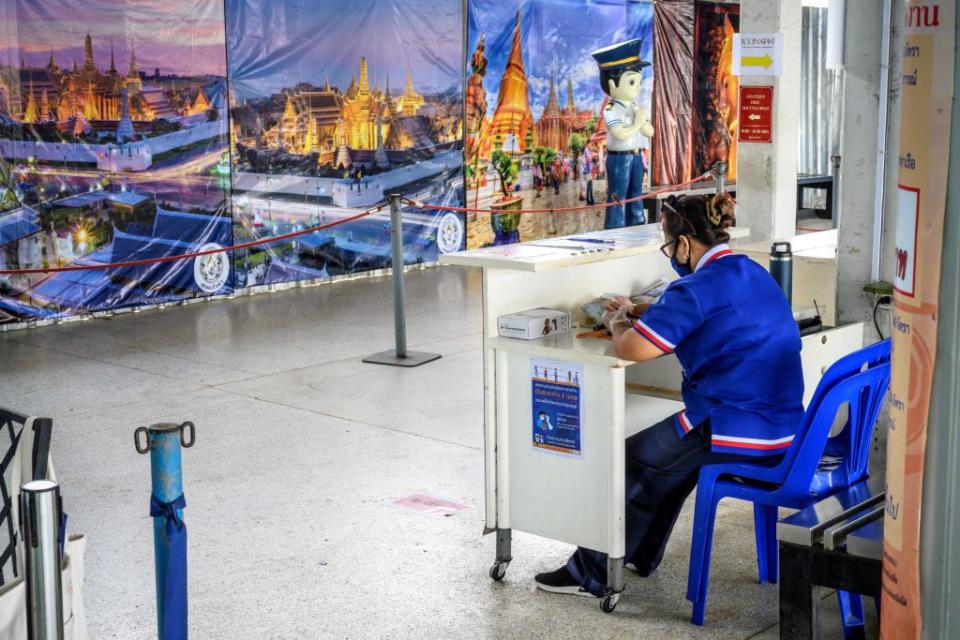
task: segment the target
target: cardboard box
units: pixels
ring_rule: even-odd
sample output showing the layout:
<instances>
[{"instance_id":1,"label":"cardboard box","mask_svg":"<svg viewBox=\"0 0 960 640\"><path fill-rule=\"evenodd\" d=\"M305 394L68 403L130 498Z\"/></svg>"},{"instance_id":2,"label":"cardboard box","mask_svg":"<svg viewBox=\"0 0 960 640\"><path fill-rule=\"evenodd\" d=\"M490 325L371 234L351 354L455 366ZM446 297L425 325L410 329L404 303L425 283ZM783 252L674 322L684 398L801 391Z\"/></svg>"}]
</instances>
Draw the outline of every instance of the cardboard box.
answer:
<instances>
[{"instance_id":1,"label":"cardboard box","mask_svg":"<svg viewBox=\"0 0 960 640\"><path fill-rule=\"evenodd\" d=\"M547 309L535 309L498 317L498 332L500 336L530 340L539 338L549 335L566 332L572 330L572 319L571 314L565 312Z\"/></svg>"}]
</instances>

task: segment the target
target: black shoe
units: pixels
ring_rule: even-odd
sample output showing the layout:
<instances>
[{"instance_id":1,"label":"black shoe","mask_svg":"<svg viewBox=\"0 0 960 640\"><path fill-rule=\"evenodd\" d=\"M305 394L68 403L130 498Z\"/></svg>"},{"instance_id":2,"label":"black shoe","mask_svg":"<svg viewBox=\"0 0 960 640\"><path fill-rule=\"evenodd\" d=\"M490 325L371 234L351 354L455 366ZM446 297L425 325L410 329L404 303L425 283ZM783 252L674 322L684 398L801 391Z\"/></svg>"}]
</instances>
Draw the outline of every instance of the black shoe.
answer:
<instances>
[{"instance_id":1,"label":"black shoe","mask_svg":"<svg viewBox=\"0 0 960 640\"><path fill-rule=\"evenodd\" d=\"M576 595L586 597L597 597L580 586L565 566L551 572L538 574L535 578L536 587L547 592Z\"/></svg>"},{"instance_id":2,"label":"black shoe","mask_svg":"<svg viewBox=\"0 0 960 640\"><path fill-rule=\"evenodd\" d=\"M641 571L635 564L628 562L623 566L628 570L644 577L652 577L656 574L656 569L650 570L645 573Z\"/></svg>"}]
</instances>

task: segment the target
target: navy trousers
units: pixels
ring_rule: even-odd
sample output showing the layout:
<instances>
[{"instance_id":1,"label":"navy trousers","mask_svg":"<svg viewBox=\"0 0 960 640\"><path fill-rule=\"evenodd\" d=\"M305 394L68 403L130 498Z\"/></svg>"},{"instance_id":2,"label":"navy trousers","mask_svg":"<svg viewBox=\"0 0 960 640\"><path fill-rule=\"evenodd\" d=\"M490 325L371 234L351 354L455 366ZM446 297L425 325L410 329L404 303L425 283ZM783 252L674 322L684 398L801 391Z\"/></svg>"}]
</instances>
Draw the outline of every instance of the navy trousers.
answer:
<instances>
[{"instance_id":1,"label":"navy trousers","mask_svg":"<svg viewBox=\"0 0 960 640\"><path fill-rule=\"evenodd\" d=\"M643 158L640 154L607 154L606 165L608 188L608 195L607 202L634 198L643 194L643 181L645 172ZM609 229L637 225L645 223L645 213L642 200L623 205L613 205L606 208L605 228Z\"/></svg>"},{"instance_id":2,"label":"navy trousers","mask_svg":"<svg viewBox=\"0 0 960 640\"><path fill-rule=\"evenodd\" d=\"M634 564L641 575L649 576L660 563L668 540L684 502L696 485L700 468L705 465L746 460L759 462L756 458L727 454L713 453L710 449L710 426L708 420L681 440L672 416L657 424L626 439L626 484L625 561ZM606 589L607 571L607 554L579 547L568 561L567 568L581 586L595 595L602 596Z\"/></svg>"}]
</instances>

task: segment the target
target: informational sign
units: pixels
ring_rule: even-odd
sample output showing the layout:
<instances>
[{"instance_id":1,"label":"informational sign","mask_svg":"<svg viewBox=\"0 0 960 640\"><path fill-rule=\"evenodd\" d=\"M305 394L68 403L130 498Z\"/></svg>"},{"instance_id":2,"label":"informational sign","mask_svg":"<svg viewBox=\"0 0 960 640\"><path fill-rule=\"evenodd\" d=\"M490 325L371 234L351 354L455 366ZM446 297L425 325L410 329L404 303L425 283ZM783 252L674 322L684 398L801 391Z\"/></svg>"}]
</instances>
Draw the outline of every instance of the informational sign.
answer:
<instances>
[{"instance_id":1,"label":"informational sign","mask_svg":"<svg viewBox=\"0 0 960 640\"><path fill-rule=\"evenodd\" d=\"M581 428L583 416L583 409L581 392L583 381L583 369L580 364L546 359L531 358L532 430L532 444L534 448L565 455L578 457L582 455Z\"/></svg>"},{"instance_id":2,"label":"informational sign","mask_svg":"<svg viewBox=\"0 0 960 640\"><path fill-rule=\"evenodd\" d=\"M914 297L916 280L917 241L918 235L920 196L920 190L902 185L898 188L897 201L897 215L894 286L897 292L908 297Z\"/></svg>"},{"instance_id":3,"label":"informational sign","mask_svg":"<svg viewBox=\"0 0 960 640\"><path fill-rule=\"evenodd\" d=\"M774 88L770 86L745 86L741 85L739 99L739 142L773 143L773 114Z\"/></svg>"},{"instance_id":4,"label":"informational sign","mask_svg":"<svg viewBox=\"0 0 960 640\"><path fill-rule=\"evenodd\" d=\"M936 354L942 236L945 216L954 77L956 3L931 0L910 0L906 5L901 117L898 210L893 331L893 356L889 406L892 423L888 436L886 509L884 535L880 638L887 640L920 640L922 631L920 592L920 523L929 410ZM952 428L949 423L928 426L932 428Z\"/></svg>"},{"instance_id":5,"label":"informational sign","mask_svg":"<svg viewBox=\"0 0 960 640\"><path fill-rule=\"evenodd\" d=\"M739 33L734 36L733 47L733 74L739 76L781 76L783 57L783 42L782 33L777 33Z\"/></svg>"}]
</instances>

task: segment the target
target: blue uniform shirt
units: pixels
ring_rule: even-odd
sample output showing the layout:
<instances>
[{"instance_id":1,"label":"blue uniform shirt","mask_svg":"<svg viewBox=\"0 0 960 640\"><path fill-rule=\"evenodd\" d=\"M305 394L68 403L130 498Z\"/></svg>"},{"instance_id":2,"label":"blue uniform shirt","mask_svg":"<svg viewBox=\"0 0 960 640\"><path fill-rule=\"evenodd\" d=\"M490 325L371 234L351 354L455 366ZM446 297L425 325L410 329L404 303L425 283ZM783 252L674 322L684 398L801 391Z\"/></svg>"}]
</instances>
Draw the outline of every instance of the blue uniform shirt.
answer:
<instances>
[{"instance_id":1,"label":"blue uniform shirt","mask_svg":"<svg viewBox=\"0 0 960 640\"><path fill-rule=\"evenodd\" d=\"M674 417L681 438L710 418L713 452L760 456L782 454L791 444L802 417L803 376L800 356L801 339L789 305L773 278L760 266L745 256L736 255L725 245L719 245L705 254L692 274L671 283L662 296L634 325L634 329L666 353L675 352L683 368L684 376L682 391L685 409Z\"/></svg>"}]
</instances>

